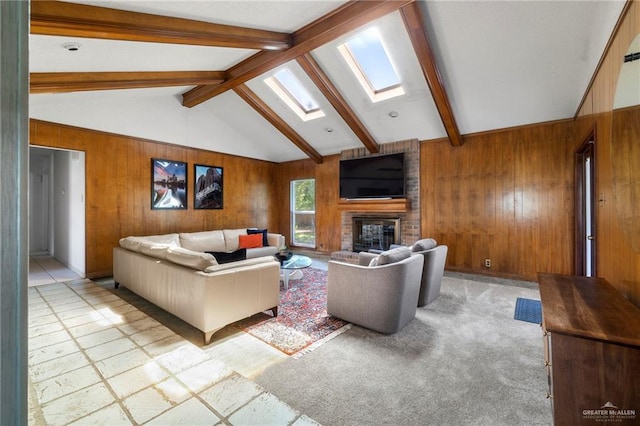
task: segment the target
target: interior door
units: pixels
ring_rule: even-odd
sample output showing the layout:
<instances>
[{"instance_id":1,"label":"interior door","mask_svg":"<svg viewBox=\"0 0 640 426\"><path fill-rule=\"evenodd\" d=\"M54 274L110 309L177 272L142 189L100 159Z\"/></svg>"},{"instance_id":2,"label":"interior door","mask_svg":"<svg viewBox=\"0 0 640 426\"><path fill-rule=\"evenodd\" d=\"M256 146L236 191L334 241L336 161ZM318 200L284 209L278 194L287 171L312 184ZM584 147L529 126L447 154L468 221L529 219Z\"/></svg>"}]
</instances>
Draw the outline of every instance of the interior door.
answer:
<instances>
[{"instance_id":1,"label":"interior door","mask_svg":"<svg viewBox=\"0 0 640 426\"><path fill-rule=\"evenodd\" d=\"M596 276L596 235L595 206L596 202L595 191L595 141L593 132L576 152L576 250L575 273L582 276Z\"/></svg>"}]
</instances>

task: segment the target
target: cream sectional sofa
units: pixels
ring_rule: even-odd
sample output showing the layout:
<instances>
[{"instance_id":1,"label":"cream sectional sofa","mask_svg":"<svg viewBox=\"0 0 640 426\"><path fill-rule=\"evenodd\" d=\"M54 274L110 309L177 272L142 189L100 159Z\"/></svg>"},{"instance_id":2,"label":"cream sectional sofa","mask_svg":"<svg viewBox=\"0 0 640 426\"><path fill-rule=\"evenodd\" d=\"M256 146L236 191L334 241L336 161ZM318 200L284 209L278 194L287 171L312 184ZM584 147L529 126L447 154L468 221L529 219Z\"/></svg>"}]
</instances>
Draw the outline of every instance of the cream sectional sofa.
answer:
<instances>
[{"instance_id":1,"label":"cream sectional sofa","mask_svg":"<svg viewBox=\"0 0 640 426\"><path fill-rule=\"evenodd\" d=\"M121 285L204 332L205 345L209 343L214 333L228 324L266 310L272 310L276 316L279 299L279 263L273 256L284 243L284 236L273 233L266 235L270 246L246 249L246 259L220 264L210 252L232 252L239 249L239 236L247 233L247 229L234 229L123 238L113 252L113 274L116 288Z\"/></svg>"}]
</instances>

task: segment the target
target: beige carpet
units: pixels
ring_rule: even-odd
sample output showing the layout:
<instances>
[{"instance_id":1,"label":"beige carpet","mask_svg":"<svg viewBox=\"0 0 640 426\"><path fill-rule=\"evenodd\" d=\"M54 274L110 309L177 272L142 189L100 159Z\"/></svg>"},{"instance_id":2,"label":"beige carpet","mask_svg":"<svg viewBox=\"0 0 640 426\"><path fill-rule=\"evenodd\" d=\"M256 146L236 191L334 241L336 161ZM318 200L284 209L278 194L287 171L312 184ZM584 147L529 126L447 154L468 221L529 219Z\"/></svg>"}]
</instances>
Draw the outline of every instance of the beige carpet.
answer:
<instances>
[{"instance_id":1,"label":"beige carpet","mask_svg":"<svg viewBox=\"0 0 640 426\"><path fill-rule=\"evenodd\" d=\"M516 297L539 298L539 292L535 289L446 277L440 297L426 308L419 308L416 319L395 335L384 335L355 326L350 330L300 359L290 359L268 368L254 380L270 392L325 425L515 425L552 425L550 405L546 398L547 382L543 361L542 335L538 325L513 319Z\"/></svg>"}]
</instances>

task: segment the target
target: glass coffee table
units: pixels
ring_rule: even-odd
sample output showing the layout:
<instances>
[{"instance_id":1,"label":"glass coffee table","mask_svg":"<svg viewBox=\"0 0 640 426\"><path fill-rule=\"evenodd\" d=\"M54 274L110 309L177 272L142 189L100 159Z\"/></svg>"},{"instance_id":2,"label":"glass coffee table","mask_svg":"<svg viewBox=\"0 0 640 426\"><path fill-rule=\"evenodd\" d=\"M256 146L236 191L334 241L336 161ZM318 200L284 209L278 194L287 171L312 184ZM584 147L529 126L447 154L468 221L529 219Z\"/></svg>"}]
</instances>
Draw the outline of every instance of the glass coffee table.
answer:
<instances>
[{"instance_id":1,"label":"glass coffee table","mask_svg":"<svg viewBox=\"0 0 640 426\"><path fill-rule=\"evenodd\" d=\"M285 290L288 290L289 280L291 275L299 272L301 278L302 274L302 269L307 268L311 265L312 261L309 257L300 255L292 255L290 258L282 262L280 268L283 274L283 278L284 286Z\"/></svg>"}]
</instances>

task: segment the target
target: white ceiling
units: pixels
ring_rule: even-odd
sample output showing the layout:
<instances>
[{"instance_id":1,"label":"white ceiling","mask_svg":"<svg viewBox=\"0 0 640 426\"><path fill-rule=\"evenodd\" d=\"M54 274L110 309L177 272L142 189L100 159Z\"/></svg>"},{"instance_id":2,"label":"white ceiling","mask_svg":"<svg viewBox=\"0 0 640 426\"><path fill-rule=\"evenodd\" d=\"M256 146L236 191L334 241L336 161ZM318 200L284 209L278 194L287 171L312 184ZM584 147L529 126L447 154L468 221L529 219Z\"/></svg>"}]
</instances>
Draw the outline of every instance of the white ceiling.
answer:
<instances>
[{"instance_id":1,"label":"white ceiling","mask_svg":"<svg viewBox=\"0 0 640 426\"><path fill-rule=\"evenodd\" d=\"M429 38L460 132L464 134L573 117L578 107L624 4L623 0L586 1L436 1L420 2ZM115 90L30 95L30 114L33 118L277 162L306 158L305 154L231 90L192 108L182 107L180 96L192 87ZM379 144L414 138L425 140L447 136L399 13L394 12L370 24L379 28L407 94L373 104L357 83L336 48L349 34L312 51L313 56ZM254 54L256 50L31 35L30 44L30 68L32 72L123 71L223 71ZM77 1L85 4L291 33L342 5L344 1L214 1L132 0L128 1ZM247 85L322 156L363 145L294 60L285 65L307 86L326 114L324 118L303 122L284 105L262 81L276 70L249 81ZM72 53L61 46L68 42L80 42L81 49ZM399 112L397 118L389 117L391 111Z\"/></svg>"}]
</instances>

